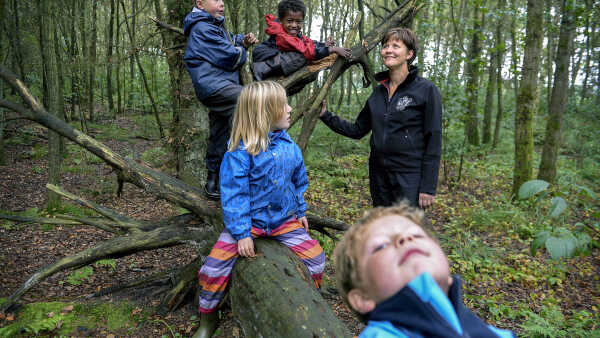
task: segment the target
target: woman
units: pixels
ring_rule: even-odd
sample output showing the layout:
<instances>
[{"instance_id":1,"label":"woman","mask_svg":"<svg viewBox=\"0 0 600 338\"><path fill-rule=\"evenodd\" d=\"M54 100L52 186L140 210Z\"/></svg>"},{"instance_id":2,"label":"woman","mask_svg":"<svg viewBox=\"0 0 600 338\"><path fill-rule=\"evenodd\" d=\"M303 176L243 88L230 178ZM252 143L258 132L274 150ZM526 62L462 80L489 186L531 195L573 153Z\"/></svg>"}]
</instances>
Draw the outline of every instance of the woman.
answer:
<instances>
[{"instance_id":1,"label":"woman","mask_svg":"<svg viewBox=\"0 0 600 338\"><path fill-rule=\"evenodd\" d=\"M407 28L393 28L386 32L382 41L381 57L388 70L374 75L380 84L372 93L361 112L353 123L345 120L326 110L324 101L320 115L322 121L335 132L358 140L372 131L370 143L371 151L369 162L370 190L374 206L389 206L402 199L407 199L413 204L425 208L432 205L437 186L441 149L441 118L442 110L440 93L433 83L419 76L417 67L411 65L418 51L418 43L415 34Z\"/></svg>"}]
</instances>

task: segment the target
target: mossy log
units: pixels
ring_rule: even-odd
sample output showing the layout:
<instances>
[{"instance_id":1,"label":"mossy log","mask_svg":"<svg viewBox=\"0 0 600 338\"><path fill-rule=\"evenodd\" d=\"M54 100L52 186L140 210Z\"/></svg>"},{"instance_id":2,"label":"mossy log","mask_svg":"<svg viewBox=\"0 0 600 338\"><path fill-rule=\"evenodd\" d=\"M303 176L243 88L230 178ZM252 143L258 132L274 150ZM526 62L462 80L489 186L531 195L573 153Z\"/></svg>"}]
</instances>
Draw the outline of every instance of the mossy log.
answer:
<instances>
[{"instance_id":1,"label":"mossy log","mask_svg":"<svg viewBox=\"0 0 600 338\"><path fill-rule=\"evenodd\" d=\"M256 258L239 258L233 273L230 291L230 297L232 309L243 330L246 337L346 337L351 336L348 330L337 318L327 303L315 288L314 283L305 265L288 249L271 239L255 239L257 254Z\"/></svg>"}]
</instances>

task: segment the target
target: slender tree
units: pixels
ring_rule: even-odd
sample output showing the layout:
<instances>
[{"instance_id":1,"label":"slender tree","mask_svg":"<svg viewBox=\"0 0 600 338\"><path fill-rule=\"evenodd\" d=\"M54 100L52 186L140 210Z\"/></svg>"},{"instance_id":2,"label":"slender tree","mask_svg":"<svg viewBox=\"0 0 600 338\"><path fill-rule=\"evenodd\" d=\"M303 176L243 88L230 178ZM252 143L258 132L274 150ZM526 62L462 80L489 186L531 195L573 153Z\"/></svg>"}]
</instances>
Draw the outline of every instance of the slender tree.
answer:
<instances>
[{"instance_id":1,"label":"slender tree","mask_svg":"<svg viewBox=\"0 0 600 338\"><path fill-rule=\"evenodd\" d=\"M517 45L519 44L519 40L517 34L517 23L518 9L517 2L520 0L511 0L511 21L510 25L511 43L511 71L513 83L514 96L516 100L518 96L519 82L519 66L520 60L517 49Z\"/></svg>"},{"instance_id":2,"label":"slender tree","mask_svg":"<svg viewBox=\"0 0 600 338\"><path fill-rule=\"evenodd\" d=\"M538 178L550 182L555 182L557 169L556 167L558 152L560 144L563 114L566 106L567 92L569 81L568 77L569 73L569 54L561 51L566 51L570 50L573 38L575 27L575 4L573 0L564 0L560 2L562 15L559 40L555 63L556 69L551 101L546 129L544 145L541 164L540 163Z\"/></svg>"},{"instance_id":3,"label":"slender tree","mask_svg":"<svg viewBox=\"0 0 600 338\"><path fill-rule=\"evenodd\" d=\"M55 21L53 16L51 8L53 4L49 1L41 1L38 6L39 38L39 45L41 54L43 73L43 104L47 110L56 116L60 116L58 113L59 109L58 104L58 87L56 54L53 49L54 44L52 37L52 33L55 28L54 25ZM55 132L49 130L48 141L48 183L56 185L60 185L60 168L61 156L59 135ZM47 200L46 209L51 210L59 207L61 203L60 195L48 189L47 192Z\"/></svg>"},{"instance_id":4,"label":"slender tree","mask_svg":"<svg viewBox=\"0 0 600 338\"><path fill-rule=\"evenodd\" d=\"M474 1L473 16L473 31L467 55L467 59L465 71L466 83L466 95L465 114L464 118L465 122L465 133L468 143L474 145L479 145L480 140L479 135L477 104L478 100L478 86L480 71L481 43L481 30L483 26L483 20L482 3L478 0Z\"/></svg>"},{"instance_id":5,"label":"slender tree","mask_svg":"<svg viewBox=\"0 0 600 338\"><path fill-rule=\"evenodd\" d=\"M493 39L494 46L489 50L489 58L490 60L488 68L488 77L484 110L482 141L483 144L489 144L492 140L492 113L494 106L494 94L496 94L497 76L499 59L498 52L500 48L501 41ZM496 26L499 25L499 19L496 19ZM499 2L497 6L500 6Z\"/></svg>"},{"instance_id":6,"label":"slender tree","mask_svg":"<svg viewBox=\"0 0 600 338\"><path fill-rule=\"evenodd\" d=\"M496 50L498 63L497 64L496 78L497 98L497 111L494 130L493 144L493 148L497 147L499 140L503 117L503 81L502 74L504 53L505 51L505 42L503 34L505 14L505 0L498 0L498 8L499 18L496 24L496 28L494 36L494 40L496 41L498 49Z\"/></svg>"},{"instance_id":7,"label":"slender tree","mask_svg":"<svg viewBox=\"0 0 600 338\"><path fill-rule=\"evenodd\" d=\"M114 25L116 12L115 11L115 0L109 0L110 5L109 24L108 22L106 42L107 40L106 57L106 93L108 101L108 109L110 114L112 115L115 109L114 105L113 94L114 93L113 86L112 74L113 66L113 56L114 34Z\"/></svg>"},{"instance_id":8,"label":"slender tree","mask_svg":"<svg viewBox=\"0 0 600 338\"><path fill-rule=\"evenodd\" d=\"M543 36L543 4L541 0L527 0L527 19L524 58L522 68L522 79L519 87L515 117L515 151L513 185L513 194L516 196L521 185L532 178L533 172L533 117L536 110L538 75Z\"/></svg>"},{"instance_id":9,"label":"slender tree","mask_svg":"<svg viewBox=\"0 0 600 338\"><path fill-rule=\"evenodd\" d=\"M98 119L95 115L94 103L95 95L95 84L97 52L97 10L98 0L92 0L92 7L91 30L90 42L89 51L89 57L86 63L88 67L89 71L88 88L88 110L90 118L93 121Z\"/></svg>"},{"instance_id":10,"label":"slender tree","mask_svg":"<svg viewBox=\"0 0 600 338\"><path fill-rule=\"evenodd\" d=\"M591 60L593 56L592 45L593 35L592 31L594 33L599 22L590 20L593 15L592 4L592 0L586 0L585 21L585 34L586 44L585 53L586 59L584 67L584 78L581 89L580 96L580 105L586 99L588 95L589 83L589 79L592 72L591 69Z\"/></svg>"},{"instance_id":11,"label":"slender tree","mask_svg":"<svg viewBox=\"0 0 600 338\"><path fill-rule=\"evenodd\" d=\"M23 35L21 28L21 16L19 10L19 0L12 0L12 14L14 22L12 34L9 35L9 39L12 35L14 49L13 54L13 63L16 67L15 68L18 72L18 76L26 83L27 83L25 67L25 63L23 49L23 44L21 40Z\"/></svg>"}]
</instances>

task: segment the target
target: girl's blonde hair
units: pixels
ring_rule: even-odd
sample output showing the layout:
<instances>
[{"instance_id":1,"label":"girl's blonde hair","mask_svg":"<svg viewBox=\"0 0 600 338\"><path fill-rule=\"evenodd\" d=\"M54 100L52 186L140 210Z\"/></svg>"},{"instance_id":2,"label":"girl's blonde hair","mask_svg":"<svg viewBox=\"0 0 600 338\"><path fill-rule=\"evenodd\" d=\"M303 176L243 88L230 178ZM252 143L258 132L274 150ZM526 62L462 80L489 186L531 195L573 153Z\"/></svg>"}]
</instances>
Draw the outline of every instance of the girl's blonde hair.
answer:
<instances>
[{"instance_id":1,"label":"girl's blonde hair","mask_svg":"<svg viewBox=\"0 0 600 338\"><path fill-rule=\"evenodd\" d=\"M287 101L285 89L278 83L271 81L260 81L251 83L245 86L242 90L238 99L233 120L232 131L228 148L229 152L234 151L243 143L245 150L251 155L257 155L258 153L266 150L269 144L269 139L268 134L271 128L271 124L281 118L285 112L285 108Z\"/></svg>"}]
</instances>

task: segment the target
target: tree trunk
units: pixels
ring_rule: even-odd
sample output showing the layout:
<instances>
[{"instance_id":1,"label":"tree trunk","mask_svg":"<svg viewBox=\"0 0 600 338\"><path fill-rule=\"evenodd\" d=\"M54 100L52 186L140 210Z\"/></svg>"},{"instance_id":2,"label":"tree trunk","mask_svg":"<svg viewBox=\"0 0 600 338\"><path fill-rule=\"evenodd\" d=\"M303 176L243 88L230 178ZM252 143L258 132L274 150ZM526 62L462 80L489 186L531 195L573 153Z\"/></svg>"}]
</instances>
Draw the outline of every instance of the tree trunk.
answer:
<instances>
[{"instance_id":1,"label":"tree trunk","mask_svg":"<svg viewBox=\"0 0 600 338\"><path fill-rule=\"evenodd\" d=\"M58 96L57 89L58 87L56 55L53 46L52 31L55 29L54 24L55 21L51 10L52 4L48 1L42 1L38 7L39 37L39 43L41 54L43 73L43 103L46 110L59 117ZM59 135L51 130L48 136L48 183L56 185L60 185L60 170L61 156ZM47 200L46 207L48 211L60 207L61 203L61 199L59 195L47 189Z\"/></svg>"},{"instance_id":2,"label":"tree trunk","mask_svg":"<svg viewBox=\"0 0 600 338\"><path fill-rule=\"evenodd\" d=\"M478 99L478 86L480 69L481 43L480 32L482 28L483 15L481 7L481 3L477 0L475 3L473 11L473 33L467 56L465 75L467 81L465 91L466 89L465 122L465 133L467 137L467 141L472 145L479 145L480 140L479 136L478 115L477 107Z\"/></svg>"},{"instance_id":3,"label":"tree trunk","mask_svg":"<svg viewBox=\"0 0 600 338\"><path fill-rule=\"evenodd\" d=\"M114 116L123 114L123 99L122 90L123 86L121 84L121 62L119 61L116 65L116 78L117 104L117 109ZM121 28L120 19L120 12L119 7L115 3L116 11L116 25L117 27L115 37L115 42L117 53L117 57L120 61L120 55L119 51L120 47L120 26Z\"/></svg>"},{"instance_id":4,"label":"tree trunk","mask_svg":"<svg viewBox=\"0 0 600 338\"><path fill-rule=\"evenodd\" d=\"M245 337L347 337L351 336L345 327L335 316L328 305L314 287L314 283L305 265L298 260L292 252L275 241L270 239L256 239L255 244L258 253L256 259L238 259L232 277L232 282L230 290L232 310L242 327ZM311 304L310 309L303 304ZM257 322L262 325L252 325ZM265 299L264 294L270 295Z\"/></svg>"},{"instance_id":5,"label":"tree trunk","mask_svg":"<svg viewBox=\"0 0 600 338\"><path fill-rule=\"evenodd\" d=\"M518 96L519 84L519 74L518 65L520 61L517 49L518 40L516 32L516 27L517 23L516 19L517 13L517 0L511 0L511 24L510 28L511 40L511 71L513 83L513 88L515 100L516 100Z\"/></svg>"},{"instance_id":6,"label":"tree trunk","mask_svg":"<svg viewBox=\"0 0 600 338\"><path fill-rule=\"evenodd\" d=\"M521 185L532 178L533 172L533 117L536 110L536 99L538 83L538 74L543 36L542 22L543 14L543 3L539 0L527 0L527 19L525 49L522 70L522 78L518 93L515 117L515 151L513 185L513 195L516 196Z\"/></svg>"},{"instance_id":7,"label":"tree trunk","mask_svg":"<svg viewBox=\"0 0 600 338\"><path fill-rule=\"evenodd\" d=\"M113 63L113 53L114 33L115 9L115 0L110 0L110 14L108 26L107 39L106 62L106 93L108 100L108 110L110 115L112 116L115 108L114 106L113 95L114 90L113 89L112 73Z\"/></svg>"},{"instance_id":8,"label":"tree trunk","mask_svg":"<svg viewBox=\"0 0 600 338\"><path fill-rule=\"evenodd\" d=\"M505 5L504 0L498 0L498 11L500 14L496 27L494 39L498 49L496 50L498 63L497 64L496 78L497 98L497 112L496 116L493 140L493 149L497 147L500 137L500 133L502 125L503 113L503 82L502 73L505 48L505 42L502 31L503 31L503 23L506 16L504 15Z\"/></svg>"},{"instance_id":9,"label":"tree trunk","mask_svg":"<svg viewBox=\"0 0 600 338\"><path fill-rule=\"evenodd\" d=\"M20 17L18 5L19 0L12 0L12 7L14 22L14 29L13 34L14 46L15 50L13 52L14 60L16 64L19 76L24 79L26 74L25 70L23 51L21 39L23 35L22 36L21 28Z\"/></svg>"},{"instance_id":10,"label":"tree trunk","mask_svg":"<svg viewBox=\"0 0 600 338\"><path fill-rule=\"evenodd\" d=\"M569 54L560 52L556 54L556 70L548 119L546 127L546 131L542 159L539 170L538 178L550 182L554 182L556 178L556 166L561 137L562 121L563 114L565 109L568 89L569 59ZM558 51L566 51L570 50L575 28L575 5L572 0L563 0L561 4L562 14Z\"/></svg>"},{"instance_id":11,"label":"tree trunk","mask_svg":"<svg viewBox=\"0 0 600 338\"><path fill-rule=\"evenodd\" d=\"M98 0L92 0L92 12L91 25L92 27L91 32L89 52L89 57L86 63L89 68L88 91L88 109L91 122L98 119L95 114L95 101L94 103L95 95L95 74L97 54L97 8Z\"/></svg>"},{"instance_id":12,"label":"tree trunk","mask_svg":"<svg viewBox=\"0 0 600 338\"><path fill-rule=\"evenodd\" d=\"M4 139L4 131L6 124L5 122L6 116L4 108L0 108L0 166L6 165L7 163L5 152ZM6 58L8 58L8 52L10 43L8 40L5 44L4 38L4 34L0 33L0 48L3 52L0 55L0 64L3 64L5 62L4 51L7 51L7 55ZM3 21L0 24L0 28L7 33L7 29L5 23L5 2L0 2L0 19ZM0 81L0 100L5 99L5 86L3 82L4 81ZM8 39L9 39L8 34L6 34Z\"/></svg>"},{"instance_id":13,"label":"tree trunk","mask_svg":"<svg viewBox=\"0 0 600 338\"><path fill-rule=\"evenodd\" d=\"M489 144L492 140L492 113L494 105L494 93L496 90L497 80L498 64L500 61L499 57L500 41L494 39L494 45L490 51L490 63L488 69L488 79L484 111L482 144ZM500 12L500 0L498 4L497 12ZM499 19L497 18L496 27L500 24Z\"/></svg>"},{"instance_id":14,"label":"tree trunk","mask_svg":"<svg viewBox=\"0 0 600 338\"><path fill-rule=\"evenodd\" d=\"M586 0L585 25L586 47L586 59L584 67L584 74L585 74L580 95L580 99L579 104L581 105L588 96L589 78L592 72L591 69L591 60L593 56L592 46L593 36L596 31L597 21L592 24L590 18L593 14L591 0ZM597 71L600 72L600 69Z\"/></svg>"}]
</instances>

